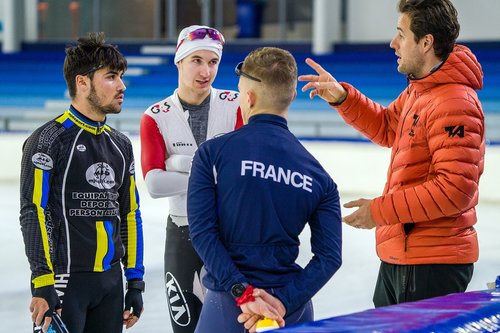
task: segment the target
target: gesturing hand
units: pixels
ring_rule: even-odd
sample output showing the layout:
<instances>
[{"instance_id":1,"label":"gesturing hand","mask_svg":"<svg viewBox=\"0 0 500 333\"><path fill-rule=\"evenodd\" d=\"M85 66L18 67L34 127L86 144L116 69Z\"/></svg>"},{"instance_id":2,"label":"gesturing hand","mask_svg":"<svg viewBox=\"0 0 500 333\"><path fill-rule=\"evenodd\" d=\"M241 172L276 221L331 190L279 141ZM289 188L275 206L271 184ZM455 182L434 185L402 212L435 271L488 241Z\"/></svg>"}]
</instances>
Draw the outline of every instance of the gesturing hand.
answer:
<instances>
[{"instance_id":1,"label":"gesturing hand","mask_svg":"<svg viewBox=\"0 0 500 333\"><path fill-rule=\"evenodd\" d=\"M312 89L309 94L311 99L317 95L329 103L337 104L343 102L347 96L347 91L338 82L335 78L320 65L308 57L305 62L313 69L315 70L317 74L300 75L298 78L299 81L304 81L309 82L302 88L302 92Z\"/></svg>"},{"instance_id":2,"label":"gesturing hand","mask_svg":"<svg viewBox=\"0 0 500 333\"><path fill-rule=\"evenodd\" d=\"M356 211L349 215L342 218L342 221L347 224L356 228L367 229L371 229L377 226L376 225L372 217L370 208L371 200L365 199L359 199L357 200L351 201L343 205L347 208L360 207Z\"/></svg>"}]
</instances>

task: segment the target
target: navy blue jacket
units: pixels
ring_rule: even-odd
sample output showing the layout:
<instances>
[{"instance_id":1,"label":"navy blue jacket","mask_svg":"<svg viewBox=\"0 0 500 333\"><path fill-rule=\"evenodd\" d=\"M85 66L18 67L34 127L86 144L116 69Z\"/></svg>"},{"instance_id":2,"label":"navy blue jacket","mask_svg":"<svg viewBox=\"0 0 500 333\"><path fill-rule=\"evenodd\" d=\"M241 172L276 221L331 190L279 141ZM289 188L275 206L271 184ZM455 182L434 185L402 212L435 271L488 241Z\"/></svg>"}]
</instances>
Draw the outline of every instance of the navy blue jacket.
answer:
<instances>
[{"instance_id":1,"label":"navy blue jacket","mask_svg":"<svg viewBox=\"0 0 500 333\"><path fill-rule=\"evenodd\" d=\"M208 289L229 291L235 283L247 282L256 287L273 290L274 295L281 299L289 314L305 303L328 281L341 265L341 213L337 186L320 164L302 145L288 129L286 119L277 115L264 114L251 117L248 124L236 131L208 141L201 145L194 158L188 188L187 208L191 239L207 270L203 282ZM313 257L304 269L296 263L300 245L299 235L308 222L311 229L311 246Z\"/></svg>"}]
</instances>

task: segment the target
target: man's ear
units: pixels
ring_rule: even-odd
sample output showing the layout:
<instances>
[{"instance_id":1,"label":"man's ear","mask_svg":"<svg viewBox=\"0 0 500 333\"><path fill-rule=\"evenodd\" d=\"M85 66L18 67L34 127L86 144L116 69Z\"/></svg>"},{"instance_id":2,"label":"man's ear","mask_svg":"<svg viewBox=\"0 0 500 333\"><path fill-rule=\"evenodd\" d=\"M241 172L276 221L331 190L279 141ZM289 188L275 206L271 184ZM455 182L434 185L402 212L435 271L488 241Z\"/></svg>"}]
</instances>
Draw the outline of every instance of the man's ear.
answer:
<instances>
[{"instance_id":1,"label":"man's ear","mask_svg":"<svg viewBox=\"0 0 500 333\"><path fill-rule=\"evenodd\" d=\"M90 89L90 79L86 76L81 75L77 75L75 78L76 86L77 91L85 92Z\"/></svg>"},{"instance_id":2,"label":"man's ear","mask_svg":"<svg viewBox=\"0 0 500 333\"><path fill-rule=\"evenodd\" d=\"M426 34L422 39L424 50L426 52L430 51L434 52L433 50L434 38L432 34Z\"/></svg>"},{"instance_id":3,"label":"man's ear","mask_svg":"<svg viewBox=\"0 0 500 333\"><path fill-rule=\"evenodd\" d=\"M251 109L254 105L255 107L257 97L254 90L253 89L249 89L246 94L246 98L247 104Z\"/></svg>"}]
</instances>

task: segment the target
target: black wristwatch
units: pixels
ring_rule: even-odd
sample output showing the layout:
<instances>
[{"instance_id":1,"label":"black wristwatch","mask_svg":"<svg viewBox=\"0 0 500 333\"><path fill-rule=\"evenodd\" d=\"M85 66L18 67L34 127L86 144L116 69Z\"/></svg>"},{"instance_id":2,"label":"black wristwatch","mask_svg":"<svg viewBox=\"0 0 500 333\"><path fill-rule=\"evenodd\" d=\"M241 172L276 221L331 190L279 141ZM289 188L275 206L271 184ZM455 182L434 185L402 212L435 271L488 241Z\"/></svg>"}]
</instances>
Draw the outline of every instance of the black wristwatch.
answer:
<instances>
[{"instance_id":1,"label":"black wristwatch","mask_svg":"<svg viewBox=\"0 0 500 333\"><path fill-rule=\"evenodd\" d=\"M244 293L248 285L247 283L237 283L232 286L230 291L231 295L235 298L237 298L241 297Z\"/></svg>"},{"instance_id":2,"label":"black wristwatch","mask_svg":"<svg viewBox=\"0 0 500 333\"><path fill-rule=\"evenodd\" d=\"M129 280L131 281L127 281L126 288L129 289L136 289L141 291L142 292L146 291L145 290L145 282L142 280Z\"/></svg>"}]
</instances>

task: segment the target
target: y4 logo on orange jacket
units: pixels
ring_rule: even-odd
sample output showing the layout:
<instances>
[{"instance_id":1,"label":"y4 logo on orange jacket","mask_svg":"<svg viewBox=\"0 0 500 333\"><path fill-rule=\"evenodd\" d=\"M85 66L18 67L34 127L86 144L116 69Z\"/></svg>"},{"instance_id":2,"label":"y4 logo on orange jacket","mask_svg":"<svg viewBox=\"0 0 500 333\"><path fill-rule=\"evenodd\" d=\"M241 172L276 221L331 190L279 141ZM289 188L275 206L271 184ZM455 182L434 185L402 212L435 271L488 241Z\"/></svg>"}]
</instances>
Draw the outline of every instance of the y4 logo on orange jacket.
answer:
<instances>
[{"instance_id":1,"label":"y4 logo on orange jacket","mask_svg":"<svg viewBox=\"0 0 500 333\"><path fill-rule=\"evenodd\" d=\"M464 136L464 126L462 125L458 125L460 126L449 126L444 128L447 133L448 131L448 136L450 137L454 137L457 135L461 138L465 137Z\"/></svg>"}]
</instances>

